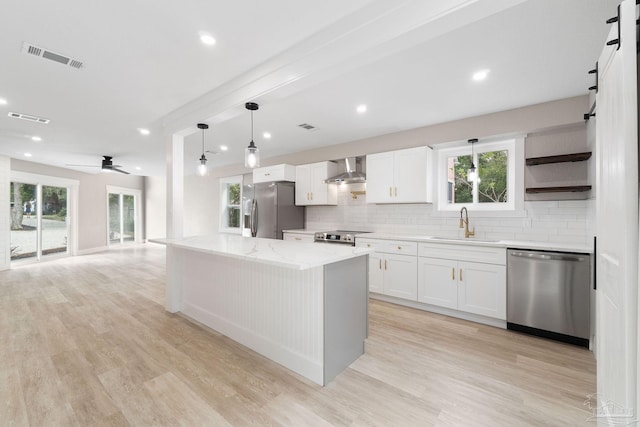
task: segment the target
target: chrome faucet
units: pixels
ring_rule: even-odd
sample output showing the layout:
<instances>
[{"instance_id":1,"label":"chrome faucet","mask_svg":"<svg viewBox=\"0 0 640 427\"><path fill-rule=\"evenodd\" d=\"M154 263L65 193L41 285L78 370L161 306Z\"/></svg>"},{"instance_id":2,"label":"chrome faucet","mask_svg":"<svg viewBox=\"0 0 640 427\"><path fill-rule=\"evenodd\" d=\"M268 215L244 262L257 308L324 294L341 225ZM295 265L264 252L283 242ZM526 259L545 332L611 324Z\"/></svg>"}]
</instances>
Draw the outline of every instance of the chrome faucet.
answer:
<instances>
[{"instance_id":1,"label":"chrome faucet","mask_svg":"<svg viewBox=\"0 0 640 427\"><path fill-rule=\"evenodd\" d=\"M461 211L460 212L460 219L459 228L465 228L465 238L468 238L475 235L475 226L472 231L469 231L469 223L468 212L466 207L462 207ZM465 218L463 220L463 210L465 214Z\"/></svg>"}]
</instances>

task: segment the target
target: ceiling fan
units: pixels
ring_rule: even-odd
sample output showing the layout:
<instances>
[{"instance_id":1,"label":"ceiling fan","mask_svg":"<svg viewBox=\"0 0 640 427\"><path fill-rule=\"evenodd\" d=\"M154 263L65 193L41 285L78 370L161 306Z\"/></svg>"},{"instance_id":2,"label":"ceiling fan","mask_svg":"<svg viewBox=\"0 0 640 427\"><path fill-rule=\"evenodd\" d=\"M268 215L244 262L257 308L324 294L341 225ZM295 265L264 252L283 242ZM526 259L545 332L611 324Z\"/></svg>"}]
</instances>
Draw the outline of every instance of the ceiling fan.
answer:
<instances>
[{"instance_id":1,"label":"ceiling fan","mask_svg":"<svg viewBox=\"0 0 640 427\"><path fill-rule=\"evenodd\" d=\"M112 156L104 156L102 161L101 166L93 165L79 165L67 164L67 166L82 167L100 167L104 171L112 171L121 173L126 174L130 174L130 173L121 169L122 165L114 165L112 161Z\"/></svg>"}]
</instances>

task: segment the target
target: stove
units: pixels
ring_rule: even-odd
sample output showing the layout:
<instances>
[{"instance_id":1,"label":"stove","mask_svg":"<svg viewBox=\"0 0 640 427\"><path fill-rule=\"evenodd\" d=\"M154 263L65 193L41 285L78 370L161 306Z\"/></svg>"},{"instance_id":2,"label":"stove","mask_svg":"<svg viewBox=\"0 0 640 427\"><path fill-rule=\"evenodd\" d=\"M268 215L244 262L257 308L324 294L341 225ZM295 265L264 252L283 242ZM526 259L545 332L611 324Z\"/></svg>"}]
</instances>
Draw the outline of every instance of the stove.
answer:
<instances>
[{"instance_id":1,"label":"stove","mask_svg":"<svg viewBox=\"0 0 640 427\"><path fill-rule=\"evenodd\" d=\"M321 242L334 243L347 244L355 247L355 235L358 234L365 233L367 232L359 231L333 230L335 231L321 232L316 232L314 236L314 242Z\"/></svg>"}]
</instances>

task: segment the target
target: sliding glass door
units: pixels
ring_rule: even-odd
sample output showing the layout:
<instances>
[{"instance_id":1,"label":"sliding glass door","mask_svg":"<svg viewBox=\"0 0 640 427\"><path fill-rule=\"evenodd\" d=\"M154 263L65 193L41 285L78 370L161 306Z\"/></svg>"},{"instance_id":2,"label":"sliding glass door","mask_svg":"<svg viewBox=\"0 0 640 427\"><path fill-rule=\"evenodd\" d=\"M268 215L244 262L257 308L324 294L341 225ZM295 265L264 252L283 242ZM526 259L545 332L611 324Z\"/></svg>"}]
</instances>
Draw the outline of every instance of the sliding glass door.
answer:
<instances>
[{"instance_id":1,"label":"sliding glass door","mask_svg":"<svg viewBox=\"0 0 640 427\"><path fill-rule=\"evenodd\" d=\"M37 206L37 185L20 182L11 182L10 188L11 218L10 248L11 260L14 260L38 257L38 216L36 212Z\"/></svg>"},{"instance_id":2,"label":"sliding glass door","mask_svg":"<svg viewBox=\"0 0 640 427\"><path fill-rule=\"evenodd\" d=\"M51 254L64 254L68 253L69 228L67 213L69 207L68 200L68 187L62 187L16 181L12 181L10 187L11 215L10 252L12 261L32 258L38 260Z\"/></svg>"},{"instance_id":3,"label":"sliding glass door","mask_svg":"<svg viewBox=\"0 0 640 427\"><path fill-rule=\"evenodd\" d=\"M139 215L139 204L140 192L136 190L120 189L112 187L108 189L108 213L109 217L108 226L108 239L109 245L138 241L139 229L138 231Z\"/></svg>"},{"instance_id":4,"label":"sliding glass door","mask_svg":"<svg viewBox=\"0 0 640 427\"><path fill-rule=\"evenodd\" d=\"M67 188L50 186L42 186L41 221L41 229L42 255L47 255L66 252L68 244L67 209Z\"/></svg>"}]
</instances>

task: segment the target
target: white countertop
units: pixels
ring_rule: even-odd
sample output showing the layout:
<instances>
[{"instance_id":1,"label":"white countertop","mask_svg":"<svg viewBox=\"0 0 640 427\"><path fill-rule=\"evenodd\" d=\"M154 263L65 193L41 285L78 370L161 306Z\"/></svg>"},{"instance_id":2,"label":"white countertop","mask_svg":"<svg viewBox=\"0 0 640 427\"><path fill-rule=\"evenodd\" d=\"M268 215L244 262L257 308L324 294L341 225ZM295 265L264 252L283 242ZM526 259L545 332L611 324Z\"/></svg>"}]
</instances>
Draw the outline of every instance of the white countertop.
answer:
<instances>
[{"instance_id":1,"label":"white countertop","mask_svg":"<svg viewBox=\"0 0 640 427\"><path fill-rule=\"evenodd\" d=\"M149 242L164 244L179 248L187 249L205 253L252 261L299 270L303 270L373 253L373 249L357 247L339 244L284 241L274 239L243 237L239 235L219 233L205 236L198 236L175 239L150 239Z\"/></svg>"},{"instance_id":2,"label":"white countertop","mask_svg":"<svg viewBox=\"0 0 640 427\"><path fill-rule=\"evenodd\" d=\"M521 241L501 240L490 240L476 239L472 237L466 239L462 238L445 238L430 236L425 236L410 234L378 233L366 233L357 235L355 239L363 238L410 241L417 242L440 243L478 246L512 248L540 250L568 252L593 253L593 247L585 245L575 244L569 244L550 242Z\"/></svg>"}]
</instances>

